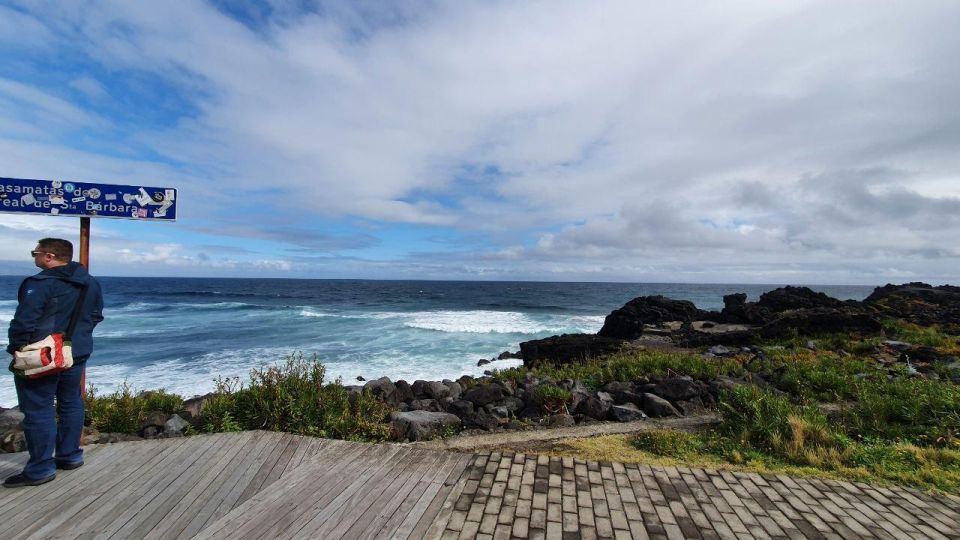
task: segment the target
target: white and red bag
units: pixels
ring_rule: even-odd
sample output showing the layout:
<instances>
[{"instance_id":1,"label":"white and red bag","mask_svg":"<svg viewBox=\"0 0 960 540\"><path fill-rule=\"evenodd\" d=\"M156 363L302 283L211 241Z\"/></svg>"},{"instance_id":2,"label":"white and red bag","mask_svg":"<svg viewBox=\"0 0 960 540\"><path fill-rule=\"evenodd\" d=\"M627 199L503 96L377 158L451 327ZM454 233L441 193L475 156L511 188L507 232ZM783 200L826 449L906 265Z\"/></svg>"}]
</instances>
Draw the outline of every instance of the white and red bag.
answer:
<instances>
[{"instance_id":1,"label":"white and red bag","mask_svg":"<svg viewBox=\"0 0 960 540\"><path fill-rule=\"evenodd\" d=\"M73 366L72 346L70 340L64 340L64 333L54 333L39 341L24 346L14 353L13 369L20 375L30 378L39 378L66 370Z\"/></svg>"},{"instance_id":2,"label":"white and red bag","mask_svg":"<svg viewBox=\"0 0 960 540\"><path fill-rule=\"evenodd\" d=\"M13 354L13 361L11 368L16 375L36 379L64 371L73 366L73 361L71 337L81 314L87 291L87 287L83 286L73 310L70 322L66 332L56 332L47 336L43 339L23 346Z\"/></svg>"}]
</instances>

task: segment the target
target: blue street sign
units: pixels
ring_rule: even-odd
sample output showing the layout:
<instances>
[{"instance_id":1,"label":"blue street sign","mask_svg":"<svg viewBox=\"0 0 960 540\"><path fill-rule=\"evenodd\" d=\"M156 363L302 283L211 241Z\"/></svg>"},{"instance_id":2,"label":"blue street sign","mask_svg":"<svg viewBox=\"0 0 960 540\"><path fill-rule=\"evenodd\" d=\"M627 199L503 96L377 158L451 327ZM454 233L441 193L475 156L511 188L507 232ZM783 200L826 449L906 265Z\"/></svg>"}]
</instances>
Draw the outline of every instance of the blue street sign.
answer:
<instances>
[{"instance_id":1,"label":"blue street sign","mask_svg":"<svg viewBox=\"0 0 960 540\"><path fill-rule=\"evenodd\" d=\"M0 212L68 216L120 218L146 220L176 220L177 189L124 185L116 185L66 181L0 178Z\"/></svg>"}]
</instances>

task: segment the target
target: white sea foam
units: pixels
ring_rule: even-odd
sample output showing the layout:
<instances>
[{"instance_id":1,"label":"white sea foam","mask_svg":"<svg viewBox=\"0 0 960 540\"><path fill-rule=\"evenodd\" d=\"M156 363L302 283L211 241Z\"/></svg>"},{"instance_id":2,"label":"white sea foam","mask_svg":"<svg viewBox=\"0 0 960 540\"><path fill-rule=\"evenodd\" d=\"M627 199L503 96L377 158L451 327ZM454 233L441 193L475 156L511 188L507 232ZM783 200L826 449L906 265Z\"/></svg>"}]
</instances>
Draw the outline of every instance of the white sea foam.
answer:
<instances>
[{"instance_id":1,"label":"white sea foam","mask_svg":"<svg viewBox=\"0 0 960 540\"><path fill-rule=\"evenodd\" d=\"M115 313L134 312L138 312L154 310L161 307L166 307L167 304L152 303L144 302L134 302L118 307L106 307L105 312L109 314Z\"/></svg>"},{"instance_id":2,"label":"white sea foam","mask_svg":"<svg viewBox=\"0 0 960 540\"><path fill-rule=\"evenodd\" d=\"M422 312L410 314L404 325L408 327L445 332L462 333L512 333L531 334L540 332L545 329L543 324L522 313L512 312L478 311L444 311Z\"/></svg>"},{"instance_id":3,"label":"white sea foam","mask_svg":"<svg viewBox=\"0 0 960 540\"><path fill-rule=\"evenodd\" d=\"M549 315L536 316L517 312L508 312L476 310L472 311L438 311L413 313L408 315L409 319L403 324L407 327L455 333L497 333L536 334L548 332L594 332L602 326L604 317Z\"/></svg>"},{"instance_id":4,"label":"white sea foam","mask_svg":"<svg viewBox=\"0 0 960 540\"><path fill-rule=\"evenodd\" d=\"M335 314L324 312L316 311L310 308L304 308L299 312L300 316L306 317L319 318L337 317L340 316Z\"/></svg>"},{"instance_id":5,"label":"white sea foam","mask_svg":"<svg viewBox=\"0 0 960 540\"><path fill-rule=\"evenodd\" d=\"M238 302L215 302L175 303L137 302L132 303L118 307L109 307L104 310L109 314L113 314L136 313L158 311L166 311L170 309L194 309L221 310L240 309L256 305Z\"/></svg>"},{"instance_id":6,"label":"white sea foam","mask_svg":"<svg viewBox=\"0 0 960 540\"><path fill-rule=\"evenodd\" d=\"M213 303L180 303L172 304L172 307L179 308L203 309L214 310L219 310L240 309L250 307L261 307L254 304L251 304L239 302L217 302Z\"/></svg>"}]
</instances>

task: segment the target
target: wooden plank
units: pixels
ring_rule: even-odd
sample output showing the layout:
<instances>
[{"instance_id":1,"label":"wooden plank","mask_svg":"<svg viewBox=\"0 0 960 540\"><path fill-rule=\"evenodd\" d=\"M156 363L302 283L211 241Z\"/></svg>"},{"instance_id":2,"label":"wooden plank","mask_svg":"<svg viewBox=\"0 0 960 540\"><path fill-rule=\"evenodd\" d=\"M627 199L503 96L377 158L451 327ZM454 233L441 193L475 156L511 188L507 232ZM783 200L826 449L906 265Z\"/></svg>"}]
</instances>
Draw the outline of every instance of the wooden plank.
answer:
<instances>
[{"instance_id":1,"label":"wooden plank","mask_svg":"<svg viewBox=\"0 0 960 540\"><path fill-rule=\"evenodd\" d=\"M204 449L210 445L210 439L203 437L187 440L163 462L149 469L143 475L135 475L135 479L117 493L112 505L101 504L93 513L85 517L78 525L80 532L96 529L111 534L133 517L143 505L151 501L161 493L178 477L180 472L189 467L202 455ZM103 505L108 508L102 510Z\"/></svg>"},{"instance_id":2,"label":"wooden plank","mask_svg":"<svg viewBox=\"0 0 960 540\"><path fill-rule=\"evenodd\" d=\"M223 446L217 460L212 463L196 481L189 491L182 496L177 503L164 514L160 515L161 519L153 529L148 531L135 531L143 533L143 537L152 539L176 537L181 528L176 526L187 524L183 520L191 516L190 511L195 508L196 501L201 498L209 490L214 490L216 479L222 475L227 467L253 437L253 432L242 432L233 437L223 437ZM160 514L161 508L154 513Z\"/></svg>"},{"instance_id":3,"label":"wooden plank","mask_svg":"<svg viewBox=\"0 0 960 540\"><path fill-rule=\"evenodd\" d=\"M244 502L260 490L270 473L282 459L289 459L289 456L296 447L299 441L297 435L285 434L278 445L271 454L267 456L254 476L239 497L235 506Z\"/></svg>"},{"instance_id":4,"label":"wooden plank","mask_svg":"<svg viewBox=\"0 0 960 540\"><path fill-rule=\"evenodd\" d=\"M104 477L118 481L122 478L113 477L103 472L114 470L114 463L132 461L140 463L164 452L168 446L146 445L138 445L124 453L125 447L112 444L110 449L102 451L91 457L90 461L61 482L55 481L40 487L50 486L49 490L39 489L30 493L11 509L12 514L3 516L0 520L13 530L37 528L37 516L52 514L56 507L55 518L65 520L84 509L95 496L90 494L95 487L103 483L100 479Z\"/></svg>"},{"instance_id":5,"label":"wooden plank","mask_svg":"<svg viewBox=\"0 0 960 540\"><path fill-rule=\"evenodd\" d=\"M17 490L4 490L0 492L0 522L7 517L14 513L14 510L8 502L11 501L24 501L29 498L40 499L35 489L26 494L17 492ZM22 472L23 467L29 459L29 455L25 452L14 454L9 454L10 465L18 468L12 472L17 473ZM63 485L60 481L62 473L64 478L67 478L66 471L58 471L58 480L53 481L57 485Z\"/></svg>"},{"instance_id":6,"label":"wooden plank","mask_svg":"<svg viewBox=\"0 0 960 540\"><path fill-rule=\"evenodd\" d=\"M103 481L93 482L84 489L73 491L70 499L78 502L44 522L37 522L31 527L24 530L24 534L32 534L42 537L47 535L69 521L66 531L72 534L79 534L99 521L103 515L107 515L139 479L136 475L128 474L132 470L153 470L162 467L186 447L184 439L177 439L175 443L157 444L152 448L148 445L143 446L147 451L141 458L125 460L136 465L136 469L118 467L109 469L114 474L102 475ZM78 515L85 516L81 523L71 519ZM88 508L94 508L93 512L84 511Z\"/></svg>"},{"instance_id":7,"label":"wooden plank","mask_svg":"<svg viewBox=\"0 0 960 540\"><path fill-rule=\"evenodd\" d=\"M0 494L0 523L13 526L16 518L24 518L26 514L37 512L39 516L48 508L54 506L56 498L74 485L81 478L87 478L104 465L106 461L100 458L101 452L90 452L84 467L71 471L60 471L56 480L23 494L23 490L3 490ZM25 463L29 458L27 454L18 457ZM106 451L108 455L112 452L121 451L115 447Z\"/></svg>"},{"instance_id":8,"label":"wooden plank","mask_svg":"<svg viewBox=\"0 0 960 540\"><path fill-rule=\"evenodd\" d=\"M27 452L20 452L12 454L4 454L0 455L0 478L4 478L17 474L21 472L29 459Z\"/></svg>"},{"instance_id":9,"label":"wooden plank","mask_svg":"<svg viewBox=\"0 0 960 540\"><path fill-rule=\"evenodd\" d=\"M120 516L109 525L101 530L102 535L124 538L140 538L155 526L185 494L196 479L216 461L217 456L222 453L224 442L222 437L206 436L207 441L194 450L195 456L192 461L183 465L177 470L170 470L163 482L159 482L151 492L146 492Z\"/></svg>"},{"instance_id":10,"label":"wooden plank","mask_svg":"<svg viewBox=\"0 0 960 540\"><path fill-rule=\"evenodd\" d=\"M67 535L94 530L111 529L111 524L124 515L127 508L153 489L156 484L161 481L168 472L179 467L181 460L190 455L196 442L183 439L183 442L171 446L171 451L165 454L163 458L154 465L134 469L128 468L118 470L118 476L126 474L124 480L108 491L104 490L99 497L95 505L91 506L92 511L84 512L79 520L69 520L57 528L45 528L37 532L42 534L57 533Z\"/></svg>"},{"instance_id":11,"label":"wooden plank","mask_svg":"<svg viewBox=\"0 0 960 540\"><path fill-rule=\"evenodd\" d=\"M393 446L378 445L375 455L354 475L347 476L338 488L329 490L311 504L300 511L294 520L282 527L284 537L311 537L310 532L300 532L308 523L327 520L334 520L346 502L372 478L376 476L384 468L389 469L393 456L400 452L400 448Z\"/></svg>"},{"instance_id":12,"label":"wooden plank","mask_svg":"<svg viewBox=\"0 0 960 540\"><path fill-rule=\"evenodd\" d=\"M330 439L318 439L314 437L306 437L305 444L300 445L300 447L287 464L280 475L281 477L300 466L303 461L314 456L326 446Z\"/></svg>"},{"instance_id":13,"label":"wooden plank","mask_svg":"<svg viewBox=\"0 0 960 540\"><path fill-rule=\"evenodd\" d=\"M236 469L243 466L244 458L248 458L262 440L264 432L252 431L243 433L247 436L238 438L231 438L230 445L234 451L226 454L218 467L212 469L208 478L198 484L179 506L179 516L175 512L171 519L165 519L165 531L161 534L166 538L177 538L192 523L199 519L199 516L215 504L210 501L224 495L225 485L236 473Z\"/></svg>"},{"instance_id":14,"label":"wooden plank","mask_svg":"<svg viewBox=\"0 0 960 540\"><path fill-rule=\"evenodd\" d=\"M264 448L259 455L256 462L252 466L245 470L243 475L239 478L235 487L229 495L223 500L223 504L212 514L208 521L209 524L217 520L220 516L224 515L240 504L239 499L262 466L265 461L275 458L276 449L285 443L289 435L285 433L275 432L271 432L271 443Z\"/></svg>"},{"instance_id":15,"label":"wooden plank","mask_svg":"<svg viewBox=\"0 0 960 540\"><path fill-rule=\"evenodd\" d=\"M285 476L283 481L277 482L233 511L218 523L204 530L198 538L223 537L227 531L232 531L231 536L244 537L257 537L252 530L258 527L268 529L281 527L277 523L282 521L290 514L295 512L297 503L318 489L321 485L336 486L336 478L342 478L351 473L354 466L363 460L364 455L373 452L372 446L332 441L329 452L323 456L331 461L318 469L314 462L292 474Z\"/></svg>"},{"instance_id":16,"label":"wooden plank","mask_svg":"<svg viewBox=\"0 0 960 540\"><path fill-rule=\"evenodd\" d=\"M246 446L250 449L244 453L241 462L234 467L216 492L211 493L206 503L183 528L181 535L188 538L196 534L210 523L216 522L213 516L220 515L221 507L232 506L232 502L227 502L230 494L236 490L237 486L247 469L259 463L259 456L272 441L275 445L275 440L270 432L257 432L254 440Z\"/></svg>"},{"instance_id":17,"label":"wooden plank","mask_svg":"<svg viewBox=\"0 0 960 540\"><path fill-rule=\"evenodd\" d=\"M407 537L411 539L440 539L454 509L455 505L465 486L468 478L469 464L473 461L474 455L464 454L451 468L450 473L444 481L443 486L431 504L423 514L417 524Z\"/></svg>"},{"instance_id":18,"label":"wooden plank","mask_svg":"<svg viewBox=\"0 0 960 540\"><path fill-rule=\"evenodd\" d=\"M319 514L301 529L299 534L305 536L331 538L344 538L347 532L363 518L362 522L369 522L389 499L397 495L396 489L402 485L404 477L412 475L417 476L423 473L417 468L423 465L423 459L417 452L405 449L394 455L391 466L381 468L379 472L372 475L364 483L343 505L345 511L335 519L329 519L324 522L317 522L323 518Z\"/></svg>"},{"instance_id":19,"label":"wooden plank","mask_svg":"<svg viewBox=\"0 0 960 540\"><path fill-rule=\"evenodd\" d=\"M332 499L357 476L378 460L383 451L379 446L344 443L338 443L343 454L339 459L336 454L325 454L324 458L329 458L329 462L313 462L311 467L303 467L299 470L305 479L284 493L276 493L272 503L263 508L270 513L262 516L257 520L249 519L243 528L238 528L237 532L254 536L260 535L272 530L285 530L305 511L313 504Z\"/></svg>"},{"instance_id":20,"label":"wooden plank","mask_svg":"<svg viewBox=\"0 0 960 540\"><path fill-rule=\"evenodd\" d=\"M380 530L394 538L394 531L403 525L409 517L413 515L418 506L431 486L438 484L435 480L438 476L442 478L449 474L447 463L455 462L456 456L449 454L441 454L435 458L437 460L431 472L420 477L411 477L410 482L406 485L403 497L397 497L393 505L384 511L385 519L379 522L383 524ZM368 537L374 537L379 534L374 527L368 527ZM429 496L431 500L436 492L432 492ZM420 514L416 514L416 518L420 518Z\"/></svg>"},{"instance_id":21,"label":"wooden plank","mask_svg":"<svg viewBox=\"0 0 960 540\"><path fill-rule=\"evenodd\" d=\"M450 456L444 471L440 472L430 480L430 485L409 511L402 511L397 514L406 516L394 534L398 537L408 537L424 517L431 519L435 517L436 510L430 511L431 508L438 509L443 499L438 500L435 506L434 501L440 497L440 493L449 493L454 487L446 484L447 476L456 472L457 466L461 461L457 456Z\"/></svg>"},{"instance_id":22,"label":"wooden plank","mask_svg":"<svg viewBox=\"0 0 960 540\"><path fill-rule=\"evenodd\" d=\"M370 503L364 519L359 519L347 524L346 528L339 534L344 538L357 538L366 530L372 527L378 527L392 515L394 508L400 504L409 491L436 463L436 454L413 450L409 450L409 461L405 463L405 469L387 486L383 489L381 494Z\"/></svg>"}]
</instances>

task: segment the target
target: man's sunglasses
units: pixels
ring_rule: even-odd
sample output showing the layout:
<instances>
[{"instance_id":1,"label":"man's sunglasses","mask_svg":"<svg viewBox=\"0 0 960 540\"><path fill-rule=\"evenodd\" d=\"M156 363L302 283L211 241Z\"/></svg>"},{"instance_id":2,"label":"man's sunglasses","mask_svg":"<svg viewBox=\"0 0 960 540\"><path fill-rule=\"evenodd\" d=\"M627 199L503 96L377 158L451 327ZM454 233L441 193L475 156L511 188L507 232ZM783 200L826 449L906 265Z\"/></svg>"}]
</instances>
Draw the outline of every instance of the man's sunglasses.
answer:
<instances>
[{"instance_id":1,"label":"man's sunglasses","mask_svg":"<svg viewBox=\"0 0 960 540\"><path fill-rule=\"evenodd\" d=\"M30 253L31 257L35 257L38 255L43 254L50 255L55 257L57 255L52 253L39 251L31 251Z\"/></svg>"}]
</instances>

